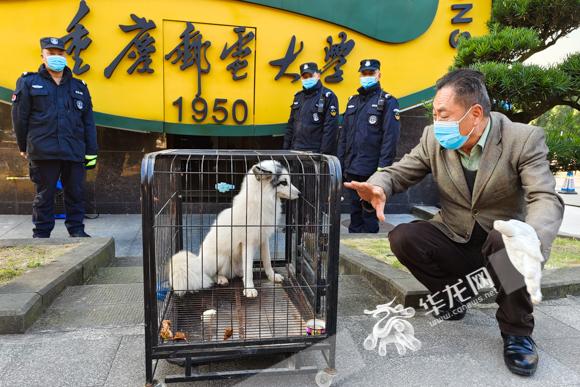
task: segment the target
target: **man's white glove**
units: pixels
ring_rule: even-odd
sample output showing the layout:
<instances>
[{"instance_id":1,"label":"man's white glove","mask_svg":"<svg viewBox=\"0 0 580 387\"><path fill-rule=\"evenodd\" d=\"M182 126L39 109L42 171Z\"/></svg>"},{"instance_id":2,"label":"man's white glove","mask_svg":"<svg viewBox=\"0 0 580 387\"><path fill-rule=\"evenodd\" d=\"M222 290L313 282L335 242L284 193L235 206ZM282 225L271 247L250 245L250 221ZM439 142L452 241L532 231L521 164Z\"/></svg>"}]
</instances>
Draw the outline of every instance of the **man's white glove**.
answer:
<instances>
[{"instance_id":1,"label":"man's white glove","mask_svg":"<svg viewBox=\"0 0 580 387\"><path fill-rule=\"evenodd\" d=\"M496 230L500 232L509 258L514 267L523 275L528 293L529 293L534 304L538 304L542 300L541 287L541 264L544 259L540 249L541 244L533 227L523 222L514 219L507 221L496 220L493 225Z\"/></svg>"}]
</instances>

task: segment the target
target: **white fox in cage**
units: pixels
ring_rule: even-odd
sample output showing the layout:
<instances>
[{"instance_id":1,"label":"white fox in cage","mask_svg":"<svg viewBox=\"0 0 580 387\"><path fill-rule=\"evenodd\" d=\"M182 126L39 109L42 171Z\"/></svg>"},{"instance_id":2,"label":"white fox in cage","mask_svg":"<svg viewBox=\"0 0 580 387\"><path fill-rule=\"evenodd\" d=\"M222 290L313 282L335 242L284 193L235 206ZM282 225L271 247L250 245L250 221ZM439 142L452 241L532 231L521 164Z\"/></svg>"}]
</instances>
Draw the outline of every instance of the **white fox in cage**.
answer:
<instances>
[{"instance_id":1,"label":"white fox in cage","mask_svg":"<svg viewBox=\"0 0 580 387\"><path fill-rule=\"evenodd\" d=\"M283 282L283 276L274 272L271 262L269 243L270 237L274 234L277 224L282 218L281 199L295 200L302 194L291 182L288 170L277 161L267 160L254 165L245 176L240 188L240 192L233 199L232 207L221 211L211 227L202 244L199 255L183 250L174 255L171 261L172 287L176 294L182 295L186 292L210 287L216 284L224 286L228 284L228 279L239 277L243 278L244 289L243 294L250 298L257 297L258 293L253 284L253 259L256 254L260 254L264 270L269 280L273 282Z\"/></svg>"}]
</instances>

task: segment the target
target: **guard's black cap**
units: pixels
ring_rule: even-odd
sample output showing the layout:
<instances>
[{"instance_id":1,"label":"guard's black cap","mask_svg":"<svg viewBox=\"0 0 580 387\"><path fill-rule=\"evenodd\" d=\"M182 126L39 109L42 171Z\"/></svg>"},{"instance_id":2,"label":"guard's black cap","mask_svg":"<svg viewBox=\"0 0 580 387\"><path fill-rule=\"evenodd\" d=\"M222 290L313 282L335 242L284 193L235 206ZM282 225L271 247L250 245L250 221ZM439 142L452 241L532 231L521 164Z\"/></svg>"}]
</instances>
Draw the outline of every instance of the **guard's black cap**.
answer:
<instances>
[{"instance_id":1,"label":"guard's black cap","mask_svg":"<svg viewBox=\"0 0 580 387\"><path fill-rule=\"evenodd\" d=\"M361 72L367 70L380 70L380 61L376 59L365 59L360 62L360 67L358 71Z\"/></svg>"},{"instance_id":2,"label":"guard's black cap","mask_svg":"<svg viewBox=\"0 0 580 387\"><path fill-rule=\"evenodd\" d=\"M56 48L58 49L65 50L64 43L62 39L54 37L44 37L46 38L41 38L40 41L41 49Z\"/></svg>"},{"instance_id":3,"label":"guard's black cap","mask_svg":"<svg viewBox=\"0 0 580 387\"><path fill-rule=\"evenodd\" d=\"M312 74L316 72L320 72L316 63L312 62L308 62L301 65L300 66L300 74L308 73Z\"/></svg>"}]
</instances>

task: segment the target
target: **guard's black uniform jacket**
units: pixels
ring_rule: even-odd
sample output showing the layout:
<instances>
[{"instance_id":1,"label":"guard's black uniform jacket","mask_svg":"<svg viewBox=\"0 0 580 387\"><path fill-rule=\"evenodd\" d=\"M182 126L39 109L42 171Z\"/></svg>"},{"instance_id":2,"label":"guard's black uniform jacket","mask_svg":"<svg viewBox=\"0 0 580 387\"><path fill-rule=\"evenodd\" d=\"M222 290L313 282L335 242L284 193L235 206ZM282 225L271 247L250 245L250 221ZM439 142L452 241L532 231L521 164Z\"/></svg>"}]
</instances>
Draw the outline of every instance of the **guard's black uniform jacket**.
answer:
<instances>
[{"instance_id":1,"label":"guard's black uniform jacket","mask_svg":"<svg viewBox=\"0 0 580 387\"><path fill-rule=\"evenodd\" d=\"M304 89L296 93L291 107L291 111L284 140L284 149L300 150L317 152L332 155L336 155L336 148L338 132L338 100L336 96L330 89L323 87L319 80L316 85L309 89Z\"/></svg>"},{"instance_id":2,"label":"guard's black uniform jacket","mask_svg":"<svg viewBox=\"0 0 580 387\"><path fill-rule=\"evenodd\" d=\"M349 174L367 177L373 174L380 167L386 167L393 163L396 153L396 147L400 133L399 108L397 99L382 90L379 82L368 89L358 88L359 94L351 97L348 101L346 110L343 116L343 120L338 147L338 154L343 171Z\"/></svg>"},{"instance_id":3,"label":"guard's black uniform jacket","mask_svg":"<svg viewBox=\"0 0 580 387\"><path fill-rule=\"evenodd\" d=\"M63 160L85 162L85 155L97 155L97 148L96 129L93 116L91 99L87 86L83 81L73 78L71 70L65 66L61 82L58 86L51 77L43 63L37 73L25 73L18 79L15 92L12 97L12 114L13 126L16 134L18 146L21 152L27 152L30 160Z\"/></svg>"}]
</instances>

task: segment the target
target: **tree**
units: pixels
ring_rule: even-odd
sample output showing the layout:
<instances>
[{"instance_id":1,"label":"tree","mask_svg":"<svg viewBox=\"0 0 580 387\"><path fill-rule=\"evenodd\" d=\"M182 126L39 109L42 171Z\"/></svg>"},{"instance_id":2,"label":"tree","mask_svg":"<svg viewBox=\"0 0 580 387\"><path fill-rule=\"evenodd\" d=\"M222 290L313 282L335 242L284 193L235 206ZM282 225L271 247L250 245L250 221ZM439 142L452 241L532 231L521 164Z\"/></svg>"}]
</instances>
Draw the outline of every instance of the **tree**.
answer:
<instances>
[{"instance_id":1,"label":"tree","mask_svg":"<svg viewBox=\"0 0 580 387\"><path fill-rule=\"evenodd\" d=\"M574 109L568 106L558 106L543 114L532 123L544 128L546 135L546 142L549 149L549 153L548 157L552 171L568 171L580 169L580 111Z\"/></svg>"},{"instance_id":2,"label":"tree","mask_svg":"<svg viewBox=\"0 0 580 387\"><path fill-rule=\"evenodd\" d=\"M452 69L468 67L481 71L486 76L486 83L492 102L492 108L505 114L514 121L527 123L556 106L564 104L580 111L580 53L571 54L560 64L545 68L536 65L522 63L531 56L555 44L557 40L578 28L580 24L580 0L494 0L492 6L492 15L488 24L489 34L484 36L460 39Z\"/></svg>"}]
</instances>

